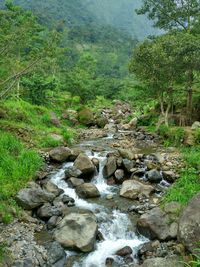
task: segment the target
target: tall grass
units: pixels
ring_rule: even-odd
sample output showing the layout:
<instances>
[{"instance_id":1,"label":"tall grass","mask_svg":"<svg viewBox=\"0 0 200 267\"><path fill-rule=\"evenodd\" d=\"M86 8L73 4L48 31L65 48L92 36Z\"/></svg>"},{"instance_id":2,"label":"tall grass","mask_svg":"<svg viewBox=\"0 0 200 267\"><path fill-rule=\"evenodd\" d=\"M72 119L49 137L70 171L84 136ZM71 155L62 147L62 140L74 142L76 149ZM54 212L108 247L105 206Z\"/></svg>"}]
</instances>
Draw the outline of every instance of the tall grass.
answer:
<instances>
[{"instance_id":1,"label":"tall grass","mask_svg":"<svg viewBox=\"0 0 200 267\"><path fill-rule=\"evenodd\" d=\"M41 158L35 151L27 149L13 136L11 134L0 131L0 217L3 222L8 223L12 219L12 215L9 211L11 206L12 208L14 204L13 198L20 189L25 186L27 182L33 178L38 170L42 167L43 163Z\"/></svg>"},{"instance_id":2,"label":"tall grass","mask_svg":"<svg viewBox=\"0 0 200 267\"><path fill-rule=\"evenodd\" d=\"M200 147L193 147L191 148L183 148L181 151L186 164L185 168L181 172L180 177L171 187L166 195L164 200L165 202L176 201L183 205L186 205L191 198L197 193L200 192L200 180L199 176L200 162Z\"/></svg>"}]
</instances>

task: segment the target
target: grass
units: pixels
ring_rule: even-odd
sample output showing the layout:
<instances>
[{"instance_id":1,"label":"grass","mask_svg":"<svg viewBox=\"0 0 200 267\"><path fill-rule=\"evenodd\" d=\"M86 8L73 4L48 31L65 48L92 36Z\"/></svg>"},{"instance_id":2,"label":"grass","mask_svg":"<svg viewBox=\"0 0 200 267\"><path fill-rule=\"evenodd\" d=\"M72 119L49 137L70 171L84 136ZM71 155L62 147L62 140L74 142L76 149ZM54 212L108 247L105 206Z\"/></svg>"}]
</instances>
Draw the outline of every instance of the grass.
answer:
<instances>
[{"instance_id":1,"label":"grass","mask_svg":"<svg viewBox=\"0 0 200 267\"><path fill-rule=\"evenodd\" d=\"M192 197L197 193L200 192L200 180L199 176L200 162L200 147L194 147L190 148L184 148L181 150L184 160L185 158L186 167L181 172L180 177L172 186L169 190L164 199L164 202L168 202L175 201L179 202L183 206L187 204Z\"/></svg>"},{"instance_id":2,"label":"grass","mask_svg":"<svg viewBox=\"0 0 200 267\"><path fill-rule=\"evenodd\" d=\"M186 267L200 267L200 249L196 249L195 253L192 255L191 254L192 260L190 260L190 261L186 263L185 261L184 264Z\"/></svg>"},{"instance_id":3,"label":"grass","mask_svg":"<svg viewBox=\"0 0 200 267\"><path fill-rule=\"evenodd\" d=\"M11 134L1 131L0 132L0 215L1 221L5 223L9 223L12 219L13 213L16 213L17 206L15 204L13 198L19 190L25 186L27 182L31 180L35 175L37 171L41 168L43 164L43 160L35 151L25 148L23 144L13 136Z\"/></svg>"},{"instance_id":4,"label":"grass","mask_svg":"<svg viewBox=\"0 0 200 267\"><path fill-rule=\"evenodd\" d=\"M24 142L29 146L39 148L54 147L61 144L66 145L69 143L71 143L74 137L74 133L69 127L69 121L60 118L60 126L55 126L52 121L50 115L52 111L51 109L46 107L33 105L25 101L21 100L16 101L12 99L0 104L0 128L10 132L18 136ZM51 137L52 134L60 135L63 141L59 141ZM56 116L60 117L62 112L57 110Z\"/></svg>"},{"instance_id":5,"label":"grass","mask_svg":"<svg viewBox=\"0 0 200 267\"><path fill-rule=\"evenodd\" d=\"M6 244L2 243L0 245L0 264L4 259L4 258L7 254Z\"/></svg>"}]
</instances>

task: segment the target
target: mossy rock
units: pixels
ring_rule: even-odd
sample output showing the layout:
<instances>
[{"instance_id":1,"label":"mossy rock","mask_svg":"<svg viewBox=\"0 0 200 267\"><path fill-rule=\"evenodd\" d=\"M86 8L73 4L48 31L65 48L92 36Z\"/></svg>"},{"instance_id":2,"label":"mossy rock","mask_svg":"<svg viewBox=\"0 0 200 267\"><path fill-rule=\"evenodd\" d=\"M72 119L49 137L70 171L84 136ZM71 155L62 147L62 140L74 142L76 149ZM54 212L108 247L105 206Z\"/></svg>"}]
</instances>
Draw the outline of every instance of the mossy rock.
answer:
<instances>
[{"instance_id":1,"label":"mossy rock","mask_svg":"<svg viewBox=\"0 0 200 267\"><path fill-rule=\"evenodd\" d=\"M82 109L78 114L78 119L80 123L85 125L90 126L95 124L94 120L94 116L92 111L90 109L86 108L84 109Z\"/></svg>"}]
</instances>

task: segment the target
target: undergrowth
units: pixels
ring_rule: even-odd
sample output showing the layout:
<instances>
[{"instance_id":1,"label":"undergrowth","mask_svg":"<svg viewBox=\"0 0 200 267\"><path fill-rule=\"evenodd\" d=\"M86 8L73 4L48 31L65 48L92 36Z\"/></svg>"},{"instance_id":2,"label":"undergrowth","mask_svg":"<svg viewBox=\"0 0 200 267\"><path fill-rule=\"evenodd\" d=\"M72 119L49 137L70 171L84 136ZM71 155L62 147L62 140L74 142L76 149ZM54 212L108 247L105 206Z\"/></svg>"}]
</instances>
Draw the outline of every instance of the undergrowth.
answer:
<instances>
[{"instance_id":1,"label":"undergrowth","mask_svg":"<svg viewBox=\"0 0 200 267\"><path fill-rule=\"evenodd\" d=\"M43 161L41 157L35 151L25 148L23 144L13 136L11 134L1 131L0 132L0 217L1 221L5 223L9 223L12 219L13 214L17 212L17 206L14 201L13 198L19 190L25 186L27 182L33 178L38 170L42 167Z\"/></svg>"}]
</instances>

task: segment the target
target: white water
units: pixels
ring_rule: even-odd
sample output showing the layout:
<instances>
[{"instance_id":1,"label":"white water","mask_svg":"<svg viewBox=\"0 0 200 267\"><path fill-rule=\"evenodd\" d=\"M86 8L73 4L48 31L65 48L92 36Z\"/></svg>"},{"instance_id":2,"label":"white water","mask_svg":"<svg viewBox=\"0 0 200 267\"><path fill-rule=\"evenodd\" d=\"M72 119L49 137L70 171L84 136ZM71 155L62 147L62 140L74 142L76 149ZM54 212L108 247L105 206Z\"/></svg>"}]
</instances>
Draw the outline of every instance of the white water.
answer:
<instances>
[{"instance_id":1,"label":"white water","mask_svg":"<svg viewBox=\"0 0 200 267\"><path fill-rule=\"evenodd\" d=\"M139 246L147 241L143 238L138 238L135 233L130 231L131 226L131 222L126 214L119 211L118 210L110 211L105 207L100 205L88 203L88 202L78 197L74 189L68 187L68 184L64 180L64 173L66 169L73 165L73 163L66 163L59 171L52 176L52 182L56 184L60 188L64 190L65 194L73 198L77 207L83 208L94 212L99 222L99 230L103 236L104 240L105 241L97 242L95 251L89 254L83 259L81 263L75 263L72 267L105 267L105 262L108 257L112 257L120 266L129 266L122 262L122 258L113 255L119 250L126 246L130 246L133 251L133 259L137 251ZM96 185L100 192L102 196L109 194L114 191L112 186L108 186L103 177L103 168L105 163L106 157L104 156L100 156L97 152L93 155L87 153L90 158L96 158L100 161L99 172L95 176L91 182ZM95 212L97 209L99 212Z\"/></svg>"}]
</instances>

